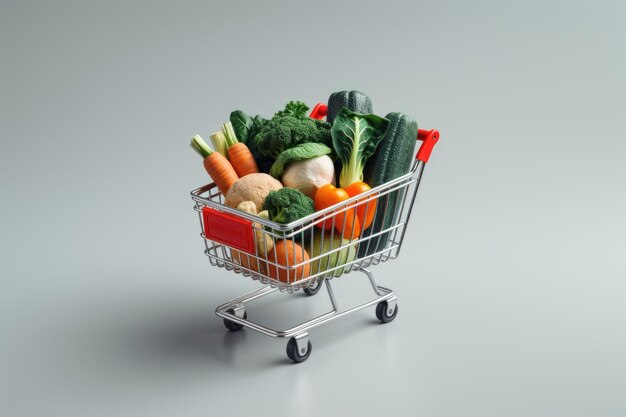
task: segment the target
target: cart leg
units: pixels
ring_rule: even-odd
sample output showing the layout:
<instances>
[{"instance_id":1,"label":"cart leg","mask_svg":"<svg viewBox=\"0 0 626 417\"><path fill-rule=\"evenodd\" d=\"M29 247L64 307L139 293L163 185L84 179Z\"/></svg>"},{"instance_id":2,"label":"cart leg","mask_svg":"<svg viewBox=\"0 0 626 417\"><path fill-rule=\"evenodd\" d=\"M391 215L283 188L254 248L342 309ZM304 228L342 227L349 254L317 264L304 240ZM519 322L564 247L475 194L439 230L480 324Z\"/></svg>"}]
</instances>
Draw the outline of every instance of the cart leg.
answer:
<instances>
[{"instance_id":1,"label":"cart leg","mask_svg":"<svg viewBox=\"0 0 626 417\"><path fill-rule=\"evenodd\" d=\"M360 271L364 273L367 276L374 291L377 295L381 296L382 294L375 280L374 279L373 274L368 270L364 268L360 268Z\"/></svg>"},{"instance_id":2,"label":"cart leg","mask_svg":"<svg viewBox=\"0 0 626 417\"><path fill-rule=\"evenodd\" d=\"M324 280L330 300L333 308L332 312L335 313L339 310L338 304L337 302L331 285L330 280Z\"/></svg>"},{"instance_id":3,"label":"cart leg","mask_svg":"<svg viewBox=\"0 0 626 417\"><path fill-rule=\"evenodd\" d=\"M377 285L372 273L368 270L364 268L360 268L360 271L367 275L374 291L380 298L386 293L392 295L383 300L378 303L376 309L376 317L383 323L388 323L395 319L398 313L397 298L391 291L383 287Z\"/></svg>"}]
</instances>

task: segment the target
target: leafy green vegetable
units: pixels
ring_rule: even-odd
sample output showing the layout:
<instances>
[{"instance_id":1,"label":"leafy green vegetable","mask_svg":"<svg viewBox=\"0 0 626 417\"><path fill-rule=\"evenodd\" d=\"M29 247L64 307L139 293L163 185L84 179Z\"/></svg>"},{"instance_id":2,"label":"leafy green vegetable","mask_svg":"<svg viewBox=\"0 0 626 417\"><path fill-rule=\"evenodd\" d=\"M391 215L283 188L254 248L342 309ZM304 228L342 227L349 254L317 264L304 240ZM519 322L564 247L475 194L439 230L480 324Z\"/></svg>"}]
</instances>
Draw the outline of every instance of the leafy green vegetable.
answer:
<instances>
[{"instance_id":1,"label":"leafy green vegetable","mask_svg":"<svg viewBox=\"0 0 626 417\"><path fill-rule=\"evenodd\" d=\"M253 126L253 119L248 115L244 112L240 110L232 111L229 119L232 125L236 135L240 142L245 143L248 141L249 133Z\"/></svg>"},{"instance_id":2,"label":"leafy green vegetable","mask_svg":"<svg viewBox=\"0 0 626 417\"><path fill-rule=\"evenodd\" d=\"M375 151L378 144L382 139L389 124L387 119L371 114L364 114L356 113L344 107L335 118L331 129L332 141L334 149L342 163L342 168L339 180L340 187L345 188L355 182L363 180L363 170L366 161Z\"/></svg>"},{"instance_id":3,"label":"leafy green vegetable","mask_svg":"<svg viewBox=\"0 0 626 417\"><path fill-rule=\"evenodd\" d=\"M254 136L260 131L261 127L267 120L258 115L253 118L241 110L232 111L229 119L232 124L236 136L240 142L247 144L253 140Z\"/></svg>"},{"instance_id":4,"label":"leafy green vegetable","mask_svg":"<svg viewBox=\"0 0 626 417\"><path fill-rule=\"evenodd\" d=\"M276 113L275 112L275 116L284 116L288 115L293 116L300 119L303 119L307 117L306 113L310 109L304 102L298 101L290 101L285 107L285 109Z\"/></svg>"},{"instance_id":5,"label":"leafy green vegetable","mask_svg":"<svg viewBox=\"0 0 626 417\"><path fill-rule=\"evenodd\" d=\"M311 159L319 156L331 154L333 150L325 144L317 143L312 143L303 143L282 152L274 162L270 170L270 175L276 178L280 178L285 169L285 166L291 162L295 161Z\"/></svg>"},{"instance_id":6,"label":"leafy green vegetable","mask_svg":"<svg viewBox=\"0 0 626 417\"><path fill-rule=\"evenodd\" d=\"M313 200L297 190L290 188L284 187L275 191L270 191L265 199L263 209L268 211L271 220L280 223L287 224L309 215L315 212Z\"/></svg>"},{"instance_id":7,"label":"leafy green vegetable","mask_svg":"<svg viewBox=\"0 0 626 417\"><path fill-rule=\"evenodd\" d=\"M247 145L253 156L261 173L268 173L274 161L270 158L260 153L255 141L253 140L264 124L269 121L258 115L253 118L241 110L237 110L230 113L230 122L232 123L235 134L239 141Z\"/></svg>"},{"instance_id":8,"label":"leafy green vegetable","mask_svg":"<svg viewBox=\"0 0 626 417\"><path fill-rule=\"evenodd\" d=\"M275 159L283 152L302 143L323 143L330 147L332 143L330 132L330 124L323 121L312 119L306 116L307 107L300 102L291 102L286 105L285 110L276 113L270 120L263 124L253 140L255 146L262 155Z\"/></svg>"},{"instance_id":9,"label":"leafy green vegetable","mask_svg":"<svg viewBox=\"0 0 626 417\"><path fill-rule=\"evenodd\" d=\"M248 141L251 142L261 129L264 124L268 122L268 120L259 115L256 115L253 119L253 124L248 136Z\"/></svg>"}]
</instances>

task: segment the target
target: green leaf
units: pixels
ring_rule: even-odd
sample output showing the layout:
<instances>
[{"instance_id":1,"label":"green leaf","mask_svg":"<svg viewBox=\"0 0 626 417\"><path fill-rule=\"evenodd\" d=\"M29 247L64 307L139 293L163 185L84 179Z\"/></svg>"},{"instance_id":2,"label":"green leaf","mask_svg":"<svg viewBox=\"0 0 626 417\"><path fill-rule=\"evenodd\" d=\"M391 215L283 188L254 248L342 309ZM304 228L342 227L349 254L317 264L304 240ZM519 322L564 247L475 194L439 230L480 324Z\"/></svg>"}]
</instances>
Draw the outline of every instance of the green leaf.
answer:
<instances>
[{"instance_id":1,"label":"green leaf","mask_svg":"<svg viewBox=\"0 0 626 417\"><path fill-rule=\"evenodd\" d=\"M371 114L364 114L356 113L344 107L335 118L331 130L332 140L335 151L342 163L342 168L339 181L340 187L345 188L355 182L363 180L363 169L366 161L375 151L378 144L382 139L390 123L387 119Z\"/></svg>"},{"instance_id":2,"label":"green leaf","mask_svg":"<svg viewBox=\"0 0 626 417\"><path fill-rule=\"evenodd\" d=\"M256 115L253 119L253 123L251 129L250 127L248 138L247 137L248 143L252 143L252 140L261 129L262 127L268 120L259 115Z\"/></svg>"},{"instance_id":3,"label":"green leaf","mask_svg":"<svg viewBox=\"0 0 626 417\"><path fill-rule=\"evenodd\" d=\"M244 112L240 110L235 111L231 112L229 120L231 122L237 138L241 143L247 144L249 139L251 130L254 126L254 120L248 115Z\"/></svg>"},{"instance_id":4,"label":"green leaf","mask_svg":"<svg viewBox=\"0 0 626 417\"><path fill-rule=\"evenodd\" d=\"M276 113L275 112L275 116L283 116L288 115L293 116L300 119L307 117L307 112L309 108L304 102L298 101L291 101L285 105L285 109Z\"/></svg>"},{"instance_id":5,"label":"green leaf","mask_svg":"<svg viewBox=\"0 0 626 417\"><path fill-rule=\"evenodd\" d=\"M332 149L324 144L309 142L300 144L292 148L286 150L279 154L279 155L273 164L270 170L270 175L276 178L281 178L287 164L294 161L305 160L332 153Z\"/></svg>"}]
</instances>

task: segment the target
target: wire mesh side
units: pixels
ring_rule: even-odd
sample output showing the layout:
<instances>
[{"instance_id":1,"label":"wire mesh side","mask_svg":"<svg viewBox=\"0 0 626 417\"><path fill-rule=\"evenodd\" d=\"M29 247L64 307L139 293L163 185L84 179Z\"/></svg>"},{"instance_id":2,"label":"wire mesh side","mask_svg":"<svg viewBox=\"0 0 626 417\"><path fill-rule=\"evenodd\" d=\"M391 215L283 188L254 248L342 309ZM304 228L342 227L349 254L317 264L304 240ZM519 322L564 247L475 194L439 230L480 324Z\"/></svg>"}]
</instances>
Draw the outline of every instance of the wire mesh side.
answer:
<instances>
[{"instance_id":1,"label":"wire mesh side","mask_svg":"<svg viewBox=\"0 0 626 417\"><path fill-rule=\"evenodd\" d=\"M250 253L241 251L219 242L212 241L205 236L202 209L206 206L219 210L234 211L223 206L223 197L214 185L208 185L192 192L205 243L205 252L212 265L226 269L288 292L299 290L321 280L335 278L352 271L385 262L398 256L417 191L423 167L418 165L413 170L417 175L394 181L358 196L359 198L327 210L293 225L281 225L242 213L241 217L253 219L251 228L255 241L254 250ZM365 230L356 230L355 222L349 220L359 209L364 219L372 218L371 223Z\"/></svg>"}]
</instances>

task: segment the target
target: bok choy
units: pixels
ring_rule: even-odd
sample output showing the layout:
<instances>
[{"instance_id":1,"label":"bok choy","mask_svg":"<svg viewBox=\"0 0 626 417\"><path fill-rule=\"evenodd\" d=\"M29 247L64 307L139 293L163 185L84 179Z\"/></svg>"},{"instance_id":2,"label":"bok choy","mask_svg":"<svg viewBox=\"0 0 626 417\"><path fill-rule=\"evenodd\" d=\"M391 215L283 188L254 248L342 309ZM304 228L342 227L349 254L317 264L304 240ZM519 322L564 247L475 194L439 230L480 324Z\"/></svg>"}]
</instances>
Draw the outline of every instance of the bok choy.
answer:
<instances>
[{"instance_id":1,"label":"bok choy","mask_svg":"<svg viewBox=\"0 0 626 417\"><path fill-rule=\"evenodd\" d=\"M376 148L387 130L389 123L387 119L371 114L364 114L356 113L344 107L335 118L331 130L332 142L336 153L342 163L342 168L339 179L340 188L346 188L356 182L363 181L363 170L367 159L375 152Z\"/></svg>"}]
</instances>

